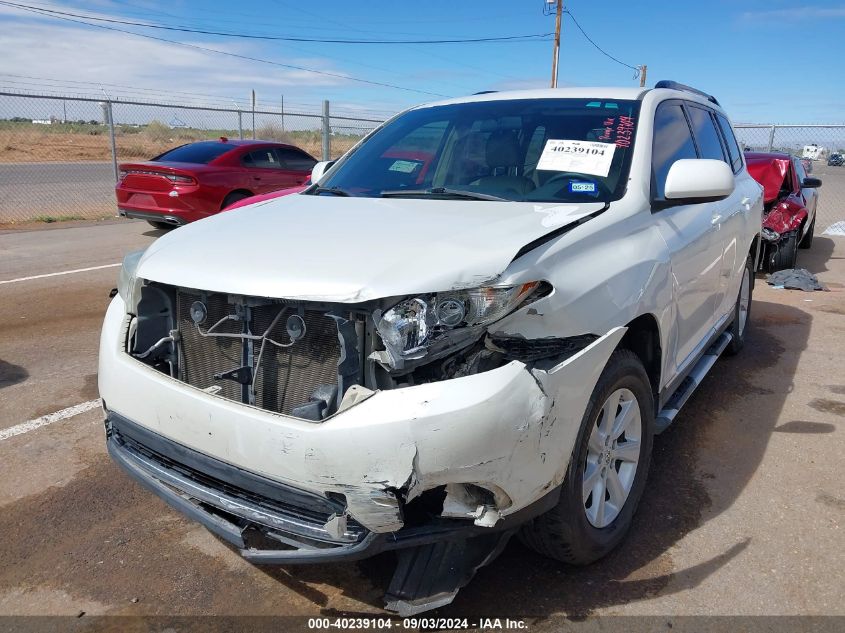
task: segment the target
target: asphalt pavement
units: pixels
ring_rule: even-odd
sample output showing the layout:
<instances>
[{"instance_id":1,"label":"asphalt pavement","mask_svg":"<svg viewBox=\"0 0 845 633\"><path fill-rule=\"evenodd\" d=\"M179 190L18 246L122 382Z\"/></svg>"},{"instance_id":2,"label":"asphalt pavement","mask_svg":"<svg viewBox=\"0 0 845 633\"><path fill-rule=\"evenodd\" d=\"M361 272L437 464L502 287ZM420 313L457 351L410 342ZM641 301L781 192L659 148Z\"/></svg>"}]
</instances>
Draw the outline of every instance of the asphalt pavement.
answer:
<instances>
[{"instance_id":1,"label":"asphalt pavement","mask_svg":"<svg viewBox=\"0 0 845 633\"><path fill-rule=\"evenodd\" d=\"M757 279L746 348L739 357L721 359L670 429L657 439L648 485L630 536L606 559L586 568L572 568L542 559L514 540L494 563L482 569L452 604L434 613L441 616L481 615L517 618L611 614L678 616L692 614L748 615L845 614L845 587L840 578L845 562L845 475L840 467L845 449L845 295L845 239L817 236L812 250L800 252L798 264L818 274L831 292L805 293L774 289ZM208 533L130 481L106 456L96 385L98 336L110 289L116 285L117 265L125 251L146 246L161 234L142 222L119 221L50 230L0 232L0 593L0 614L315 615L381 615L381 598L392 569L389 554L358 563L292 567L253 567Z\"/></svg>"},{"instance_id":2,"label":"asphalt pavement","mask_svg":"<svg viewBox=\"0 0 845 633\"><path fill-rule=\"evenodd\" d=\"M0 224L26 221L38 216L68 216L89 218L101 217L111 211L116 212L114 188L115 184L112 162L63 162L59 163L0 163Z\"/></svg>"}]
</instances>

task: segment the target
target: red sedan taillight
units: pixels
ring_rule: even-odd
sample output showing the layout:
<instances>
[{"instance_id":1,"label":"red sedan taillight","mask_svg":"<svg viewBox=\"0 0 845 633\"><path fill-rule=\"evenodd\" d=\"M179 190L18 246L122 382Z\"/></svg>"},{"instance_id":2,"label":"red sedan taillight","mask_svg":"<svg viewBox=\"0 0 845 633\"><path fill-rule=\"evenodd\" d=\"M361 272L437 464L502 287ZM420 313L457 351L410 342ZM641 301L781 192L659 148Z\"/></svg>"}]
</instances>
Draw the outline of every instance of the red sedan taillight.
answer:
<instances>
[{"instance_id":1,"label":"red sedan taillight","mask_svg":"<svg viewBox=\"0 0 845 633\"><path fill-rule=\"evenodd\" d=\"M169 180L175 183L190 184L196 182L192 177L168 174L164 176Z\"/></svg>"},{"instance_id":2,"label":"red sedan taillight","mask_svg":"<svg viewBox=\"0 0 845 633\"><path fill-rule=\"evenodd\" d=\"M135 169L119 170L119 180L121 182L129 176L152 176L166 179L174 184L197 184L196 179L190 176L176 174L168 172L155 170Z\"/></svg>"}]
</instances>

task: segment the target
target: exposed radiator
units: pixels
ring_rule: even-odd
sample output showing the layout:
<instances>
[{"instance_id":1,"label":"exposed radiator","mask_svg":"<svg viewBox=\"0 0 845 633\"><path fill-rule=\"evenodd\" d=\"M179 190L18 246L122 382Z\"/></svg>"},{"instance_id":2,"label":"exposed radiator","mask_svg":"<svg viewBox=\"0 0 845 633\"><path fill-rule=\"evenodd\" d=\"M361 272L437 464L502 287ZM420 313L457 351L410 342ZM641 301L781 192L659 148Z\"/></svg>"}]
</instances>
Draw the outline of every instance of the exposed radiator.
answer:
<instances>
[{"instance_id":1,"label":"exposed radiator","mask_svg":"<svg viewBox=\"0 0 845 633\"><path fill-rule=\"evenodd\" d=\"M271 411L289 414L293 408L306 403L320 385L336 385L340 350L336 321L319 311L306 310L303 316L306 326L305 336L289 347L282 348L267 342L253 384L255 405ZM223 318L236 312L236 307L228 301L228 295L210 293L205 296L178 290L177 319L181 336L179 366L179 379L201 389L217 386L219 395L241 402L245 401L242 384L228 379L214 379L215 375L243 366L246 341L240 338L208 337L200 334L190 315L190 307L196 301L202 301L207 309L207 318L201 326L204 332ZM259 335L265 332L284 305L272 303L251 308L250 332ZM283 345L291 341L286 329L286 316L297 313L296 307L289 307L267 336ZM214 329L214 333L243 333L243 321L227 320ZM253 366L257 365L261 341L254 341L252 353Z\"/></svg>"}]
</instances>

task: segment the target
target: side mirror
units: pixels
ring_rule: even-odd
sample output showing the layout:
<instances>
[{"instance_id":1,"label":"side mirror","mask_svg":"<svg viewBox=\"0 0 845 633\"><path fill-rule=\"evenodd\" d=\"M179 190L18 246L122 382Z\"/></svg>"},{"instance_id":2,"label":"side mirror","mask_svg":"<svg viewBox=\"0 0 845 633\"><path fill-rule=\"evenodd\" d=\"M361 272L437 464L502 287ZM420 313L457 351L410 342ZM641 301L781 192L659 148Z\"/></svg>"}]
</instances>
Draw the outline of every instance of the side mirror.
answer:
<instances>
[{"instance_id":1,"label":"side mirror","mask_svg":"<svg viewBox=\"0 0 845 633\"><path fill-rule=\"evenodd\" d=\"M311 176L311 182L314 184L318 184L323 175L333 166L336 161L323 161L316 163L312 169Z\"/></svg>"},{"instance_id":2,"label":"side mirror","mask_svg":"<svg viewBox=\"0 0 845 633\"><path fill-rule=\"evenodd\" d=\"M818 188L822 186L822 182L821 179L814 177L805 177L802 182L801 185L802 188Z\"/></svg>"},{"instance_id":3,"label":"side mirror","mask_svg":"<svg viewBox=\"0 0 845 633\"><path fill-rule=\"evenodd\" d=\"M712 159L681 159L672 164L667 175L664 190L665 199L675 204L690 204L721 200L726 198L734 191L735 185L734 175L730 167L723 161Z\"/></svg>"}]
</instances>

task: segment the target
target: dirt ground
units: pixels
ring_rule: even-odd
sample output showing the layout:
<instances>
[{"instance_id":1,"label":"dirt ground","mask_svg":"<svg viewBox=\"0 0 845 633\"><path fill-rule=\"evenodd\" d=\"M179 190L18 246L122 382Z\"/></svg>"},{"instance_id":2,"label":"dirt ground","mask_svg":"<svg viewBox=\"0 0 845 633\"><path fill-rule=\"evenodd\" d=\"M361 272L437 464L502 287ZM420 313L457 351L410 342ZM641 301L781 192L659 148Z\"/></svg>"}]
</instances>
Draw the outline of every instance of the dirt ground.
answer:
<instances>
[{"instance_id":1,"label":"dirt ground","mask_svg":"<svg viewBox=\"0 0 845 633\"><path fill-rule=\"evenodd\" d=\"M109 129L102 125L82 125L53 130L44 125L24 124L14 125L0 125L0 163L22 163L112 161ZM224 135L230 138L238 138L237 130L170 129L165 126L158 126L151 130L117 126L115 138L118 160L123 161L137 160L142 161L148 160L178 145L199 140L212 140ZM299 131L285 132L272 125L256 131L258 139L292 143L315 157L321 157L322 143L319 131ZM361 136L343 137L333 138L333 156L337 157L351 147ZM247 137L251 136L251 130L246 130Z\"/></svg>"},{"instance_id":2,"label":"dirt ground","mask_svg":"<svg viewBox=\"0 0 845 633\"><path fill-rule=\"evenodd\" d=\"M817 236L813 249L799 253L799 264L818 274L831 292L806 293L774 289L757 279L746 348L739 357L721 359L669 430L657 438L648 485L630 536L606 559L585 568L572 568L542 559L515 540L459 594L454 603L433 614L445 617L504 617L528 620L535 630L564 617L576 620L595 615L658 616L665 619L693 615L845 615L845 587L840 578L845 562L845 476L839 467L845 447L845 239ZM358 563L255 568L198 525L187 520L129 480L106 456L100 410L94 410L0 441L0 615L50 614L87 617L95 615L383 615L381 597L392 571L390 554ZM114 266L68 275L40 278L0 285L0 430L96 398L96 356L100 323L118 272ZM0 231L0 281L114 264L124 252L150 243L160 234L142 223L122 221L35 231Z\"/></svg>"}]
</instances>

